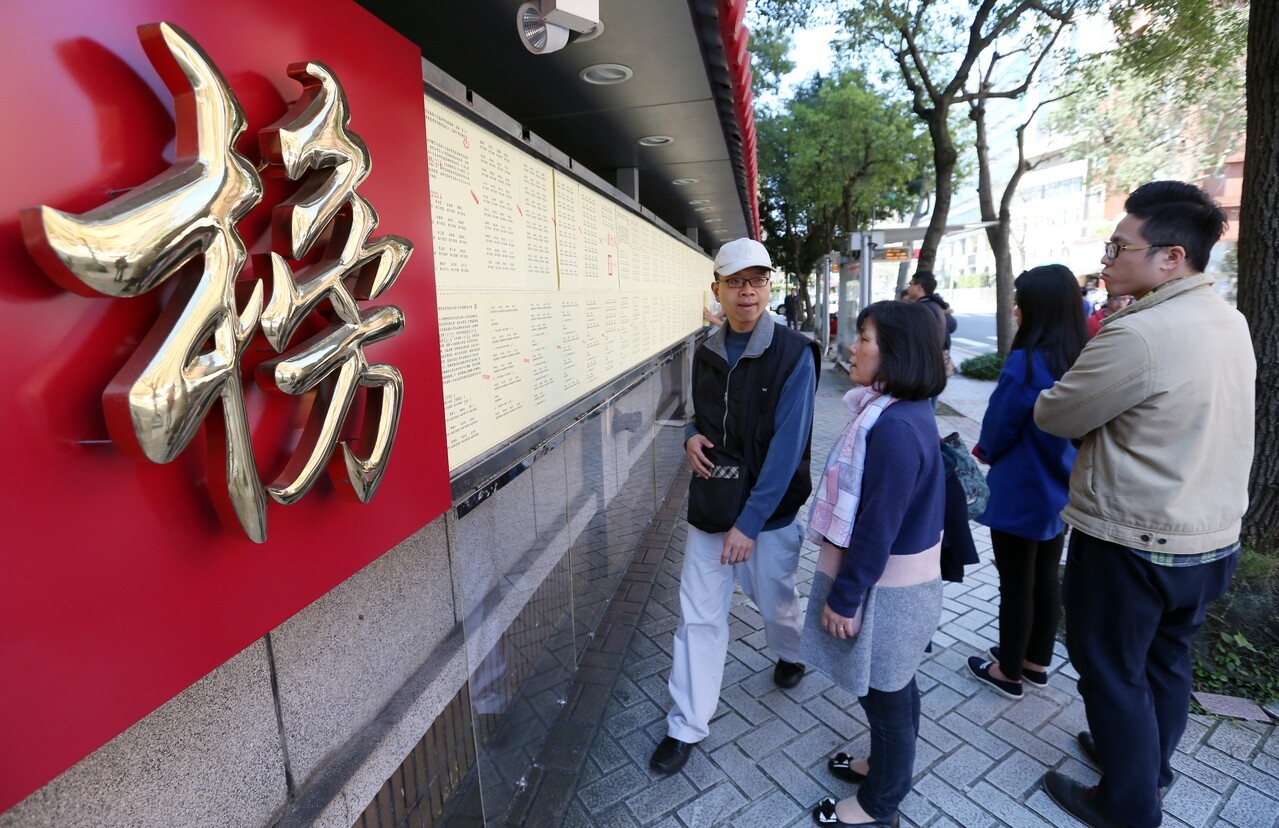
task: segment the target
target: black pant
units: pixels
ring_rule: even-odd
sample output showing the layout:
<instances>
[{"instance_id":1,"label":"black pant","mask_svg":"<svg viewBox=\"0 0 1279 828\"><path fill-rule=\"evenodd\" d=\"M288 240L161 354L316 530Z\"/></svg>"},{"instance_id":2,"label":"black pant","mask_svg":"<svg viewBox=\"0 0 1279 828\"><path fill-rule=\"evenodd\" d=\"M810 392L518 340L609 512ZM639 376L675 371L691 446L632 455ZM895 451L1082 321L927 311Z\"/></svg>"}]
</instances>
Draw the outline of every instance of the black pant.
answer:
<instances>
[{"instance_id":1,"label":"black pant","mask_svg":"<svg viewBox=\"0 0 1279 828\"><path fill-rule=\"evenodd\" d=\"M996 566L999 574L1000 608L999 613L1000 669L1010 681L1019 681L1022 677L1024 660L1043 665L1050 665L1061 606L1058 570L1064 543L1064 533L1045 541L1037 541L992 529L990 533Z\"/></svg>"},{"instance_id":2,"label":"black pant","mask_svg":"<svg viewBox=\"0 0 1279 828\"><path fill-rule=\"evenodd\" d=\"M1172 782L1171 758L1187 724L1192 679L1191 644L1205 617L1207 604L1227 591L1238 557L1237 553L1209 563L1179 568L1154 565L1122 546L1077 531L1072 532L1064 583L1068 651L1080 677L1078 686L1103 772L1098 793L1100 807L1111 818L1137 828L1154 828L1163 820L1156 790Z\"/></svg>"}]
</instances>

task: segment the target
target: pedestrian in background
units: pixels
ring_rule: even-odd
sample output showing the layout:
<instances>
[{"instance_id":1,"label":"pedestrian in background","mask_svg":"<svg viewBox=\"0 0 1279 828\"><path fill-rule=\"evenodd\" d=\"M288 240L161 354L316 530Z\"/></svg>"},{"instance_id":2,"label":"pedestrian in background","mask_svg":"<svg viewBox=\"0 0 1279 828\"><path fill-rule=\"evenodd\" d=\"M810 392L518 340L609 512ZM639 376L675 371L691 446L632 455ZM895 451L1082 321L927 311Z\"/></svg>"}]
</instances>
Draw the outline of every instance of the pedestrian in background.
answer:
<instances>
[{"instance_id":1,"label":"pedestrian in background","mask_svg":"<svg viewBox=\"0 0 1279 828\"><path fill-rule=\"evenodd\" d=\"M787 295L784 300L784 306L785 314L789 328L796 330L800 330L800 306L798 294L796 289L792 289Z\"/></svg>"},{"instance_id":2,"label":"pedestrian in background","mask_svg":"<svg viewBox=\"0 0 1279 828\"><path fill-rule=\"evenodd\" d=\"M1100 330L1105 319L1121 311L1132 302L1133 297L1129 295L1117 295L1112 293L1108 295L1106 302L1102 307L1088 316L1086 321L1089 337L1095 336Z\"/></svg>"},{"instance_id":3,"label":"pedestrian in background","mask_svg":"<svg viewBox=\"0 0 1279 828\"><path fill-rule=\"evenodd\" d=\"M795 581L803 535L796 516L811 492L810 457L812 420L820 354L814 341L774 322L769 311L771 260L762 243L744 238L725 243L716 255L713 291L726 319L693 353L692 394L695 414L686 431L685 451L694 474L688 501L688 532L680 581L680 620L674 636L669 691L673 702L667 718L667 733L650 757L650 768L662 776L675 773L688 761L693 745L706 737L719 700L729 639L729 614L736 582L762 613L768 646L777 657L773 681L782 688L796 687L806 671L800 660L800 606Z\"/></svg>"},{"instance_id":4,"label":"pedestrian in background","mask_svg":"<svg viewBox=\"0 0 1279 828\"><path fill-rule=\"evenodd\" d=\"M920 715L920 696L915 676L940 619L942 596L940 557L944 504L944 477L936 421L928 400L943 391L946 381L934 311L915 303L884 301L867 306L857 317L857 337L850 349L850 377L857 386L844 397L854 416L831 450L810 511L809 538L822 545L806 612L804 657L860 700L872 733L869 759L855 759L841 752L827 762L831 773L842 780L861 784L855 797L822 799L812 815L817 824L841 826L897 826L899 805L911 788Z\"/></svg>"},{"instance_id":5,"label":"pedestrian in background","mask_svg":"<svg viewBox=\"0 0 1279 828\"><path fill-rule=\"evenodd\" d=\"M1022 698L1024 683L1046 686L1060 613L1059 568L1066 528L1059 514L1068 499L1067 489L1077 450L1068 439L1047 434L1034 423L1033 410L1040 392L1052 386L1073 364L1088 340L1076 280L1069 268L1056 264L1033 268L1019 275L1014 283L1017 332L982 421L981 436L972 454L992 467L986 477L991 499L977 522L989 527L999 582L999 645L990 649L989 658L969 657L966 669L987 686L1010 698Z\"/></svg>"},{"instance_id":6,"label":"pedestrian in background","mask_svg":"<svg viewBox=\"0 0 1279 828\"><path fill-rule=\"evenodd\" d=\"M1136 188L1125 202L1126 213L1105 245L1102 275L1112 293L1137 297L1133 305L1107 322L1060 381L1041 394L1035 408L1035 423L1050 434L1081 441L1063 517L1072 528L1063 591L1068 646L1091 731L1079 734L1082 749L1098 763L1103 775L1097 787L1087 787L1053 770L1044 776L1044 789L1060 806L1089 825L1152 828L1162 823L1162 792L1172 781L1171 758L1186 728L1191 693L1191 646L1210 602L1226 592L1236 564L1254 449L1255 358L1246 320L1213 290L1213 279L1203 274L1212 248L1224 232L1227 217L1204 189L1183 182L1158 181Z\"/></svg>"}]
</instances>

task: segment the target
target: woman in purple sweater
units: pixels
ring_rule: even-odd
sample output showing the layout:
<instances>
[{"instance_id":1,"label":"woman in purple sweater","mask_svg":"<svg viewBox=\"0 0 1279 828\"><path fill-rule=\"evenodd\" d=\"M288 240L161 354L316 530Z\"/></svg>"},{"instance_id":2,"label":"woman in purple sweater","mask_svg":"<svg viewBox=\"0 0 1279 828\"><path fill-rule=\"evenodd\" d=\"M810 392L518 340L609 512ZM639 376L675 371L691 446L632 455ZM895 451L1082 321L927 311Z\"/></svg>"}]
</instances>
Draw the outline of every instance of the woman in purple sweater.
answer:
<instances>
[{"instance_id":1,"label":"woman in purple sweater","mask_svg":"<svg viewBox=\"0 0 1279 828\"><path fill-rule=\"evenodd\" d=\"M1018 329L986 411L974 456L991 466L987 480L991 495L985 512L975 520L989 527L999 579L999 646L990 648L989 658L969 657L967 670L984 685L1010 698L1021 698L1024 685L1046 686L1061 606L1058 573L1066 527L1059 514L1068 500L1068 483L1077 452L1069 440L1044 433L1034 422L1033 409L1040 392L1050 387L1072 366L1088 339L1075 276L1063 264L1038 266L1019 275L1014 284Z\"/></svg>"},{"instance_id":2,"label":"woman in purple sweater","mask_svg":"<svg viewBox=\"0 0 1279 828\"><path fill-rule=\"evenodd\" d=\"M810 594L803 640L804 658L859 698L871 730L869 759L854 759L841 752L827 762L832 775L861 786L855 795L841 800L823 799L812 814L816 824L835 826L898 826L898 808L911 787L920 712L920 696L914 677L941 616L942 590L939 561L944 509L944 475L937 428L930 400L944 390L946 379L935 314L923 305L880 301L864 309L857 318L858 337L851 348L850 377L858 386L844 397L854 416L831 451L810 512L809 537L822 545Z\"/></svg>"}]
</instances>

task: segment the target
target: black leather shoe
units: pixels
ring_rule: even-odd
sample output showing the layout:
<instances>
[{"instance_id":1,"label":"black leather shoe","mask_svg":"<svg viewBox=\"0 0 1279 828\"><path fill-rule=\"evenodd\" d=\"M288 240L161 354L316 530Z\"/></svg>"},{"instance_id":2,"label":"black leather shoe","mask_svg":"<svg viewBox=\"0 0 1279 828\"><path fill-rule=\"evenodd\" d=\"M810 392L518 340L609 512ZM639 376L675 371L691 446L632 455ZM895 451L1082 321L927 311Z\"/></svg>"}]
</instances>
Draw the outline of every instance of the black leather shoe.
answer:
<instances>
[{"instance_id":1,"label":"black leather shoe","mask_svg":"<svg viewBox=\"0 0 1279 828\"><path fill-rule=\"evenodd\" d=\"M650 760L650 769L663 776L668 776L679 771L688 760L694 744L683 742L668 736L662 739L655 750Z\"/></svg>"},{"instance_id":2,"label":"black leather shoe","mask_svg":"<svg viewBox=\"0 0 1279 828\"><path fill-rule=\"evenodd\" d=\"M1090 762L1099 770L1103 770L1093 737L1089 731L1084 731L1077 734L1077 741L1082 751ZM1162 807L1162 801L1167 789L1164 787L1157 788L1157 795Z\"/></svg>"},{"instance_id":3,"label":"black leather shoe","mask_svg":"<svg viewBox=\"0 0 1279 828\"><path fill-rule=\"evenodd\" d=\"M820 826L830 826L834 828L899 828L900 822L900 816L895 816L889 821L876 821L853 823L842 822L835 813L836 801L832 798L823 798L812 812L814 823Z\"/></svg>"},{"instance_id":4,"label":"black leather shoe","mask_svg":"<svg viewBox=\"0 0 1279 828\"><path fill-rule=\"evenodd\" d=\"M776 665L774 673L774 681L776 685L784 689L793 688L799 684L806 672L805 664L794 662L790 662L779 659Z\"/></svg>"},{"instance_id":5,"label":"black leather shoe","mask_svg":"<svg viewBox=\"0 0 1279 828\"><path fill-rule=\"evenodd\" d=\"M1082 751L1086 757L1098 770L1102 769L1095 743L1091 734L1089 731L1084 731L1077 734L1077 741Z\"/></svg>"},{"instance_id":6,"label":"black leather shoe","mask_svg":"<svg viewBox=\"0 0 1279 828\"><path fill-rule=\"evenodd\" d=\"M1100 809L1096 801L1097 795L1097 787L1088 787L1055 771L1050 771L1042 777L1042 787L1054 802L1065 811L1092 828L1124 828L1124 824L1108 817Z\"/></svg>"}]
</instances>

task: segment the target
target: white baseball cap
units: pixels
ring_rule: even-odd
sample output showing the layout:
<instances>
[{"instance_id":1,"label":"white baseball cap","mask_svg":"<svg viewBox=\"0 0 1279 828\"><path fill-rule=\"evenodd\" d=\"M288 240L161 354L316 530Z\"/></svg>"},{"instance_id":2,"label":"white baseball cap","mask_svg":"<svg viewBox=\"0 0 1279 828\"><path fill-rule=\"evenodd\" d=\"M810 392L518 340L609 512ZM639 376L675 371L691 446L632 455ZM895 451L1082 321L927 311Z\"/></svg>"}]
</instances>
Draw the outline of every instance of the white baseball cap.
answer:
<instances>
[{"instance_id":1,"label":"white baseball cap","mask_svg":"<svg viewBox=\"0 0 1279 828\"><path fill-rule=\"evenodd\" d=\"M720 276L729 276L750 267L762 267L770 271L774 269L768 252L762 243L749 238L741 238L725 243L720 249L715 258L715 273Z\"/></svg>"}]
</instances>

